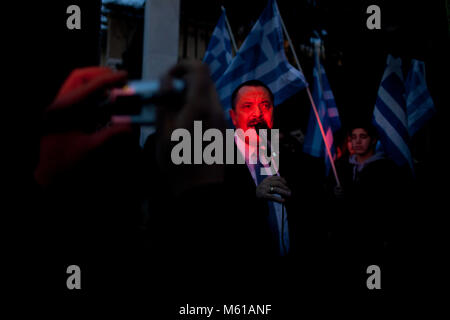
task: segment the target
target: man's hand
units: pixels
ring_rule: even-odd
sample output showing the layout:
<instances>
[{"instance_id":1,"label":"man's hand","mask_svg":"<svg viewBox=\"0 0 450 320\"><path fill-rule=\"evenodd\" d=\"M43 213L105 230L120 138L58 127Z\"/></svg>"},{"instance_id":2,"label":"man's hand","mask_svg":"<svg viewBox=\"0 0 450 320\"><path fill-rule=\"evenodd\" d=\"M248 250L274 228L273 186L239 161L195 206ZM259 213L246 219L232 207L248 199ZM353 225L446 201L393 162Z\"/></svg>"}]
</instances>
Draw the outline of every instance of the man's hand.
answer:
<instances>
[{"instance_id":1,"label":"man's hand","mask_svg":"<svg viewBox=\"0 0 450 320\"><path fill-rule=\"evenodd\" d=\"M115 136L131 130L130 126L126 125L112 125L100 129L92 133L88 133L70 126L57 132L47 132L41 137L40 146L40 156L38 165L34 173L35 178L38 183L44 186L49 184L59 175L74 166L90 152L102 145L108 140ZM106 90L112 87L121 85L125 83L127 75L125 72L115 72L109 68L99 67L89 67L74 70L69 76L61 88L57 96L51 105L46 109L45 113L56 113L71 108L76 109L88 106L89 109L96 107L93 97L106 96ZM91 115L87 109L85 117L90 117Z\"/></svg>"},{"instance_id":2,"label":"man's hand","mask_svg":"<svg viewBox=\"0 0 450 320\"><path fill-rule=\"evenodd\" d=\"M291 190L287 186L286 180L279 176L269 176L262 181L256 188L256 194L257 198L261 198L274 201L281 203L285 203L285 197L291 197Z\"/></svg>"}]
</instances>

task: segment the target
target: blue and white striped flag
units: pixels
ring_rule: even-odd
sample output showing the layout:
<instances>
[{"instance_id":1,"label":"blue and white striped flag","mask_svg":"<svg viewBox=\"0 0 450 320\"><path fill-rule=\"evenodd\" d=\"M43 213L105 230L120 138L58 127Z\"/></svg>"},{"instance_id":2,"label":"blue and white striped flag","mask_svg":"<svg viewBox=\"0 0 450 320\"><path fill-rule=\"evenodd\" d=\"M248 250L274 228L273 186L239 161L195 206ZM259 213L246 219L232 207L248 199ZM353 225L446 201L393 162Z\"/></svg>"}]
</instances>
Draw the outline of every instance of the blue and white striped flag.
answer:
<instances>
[{"instance_id":1,"label":"blue and white striped flag","mask_svg":"<svg viewBox=\"0 0 450 320\"><path fill-rule=\"evenodd\" d=\"M408 130L411 137L432 117L435 112L434 104L427 87L425 75L425 66L424 62L413 59L411 62L411 68L409 72L405 83L407 112L408 116Z\"/></svg>"},{"instance_id":2,"label":"blue and white striped flag","mask_svg":"<svg viewBox=\"0 0 450 320\"><path fill-rule=\"evenodd\" d=\"M333 160L336 156L336 151L333 142L333 135L341 126L337 107L324 69L320 62L319 51L320 39L312 39L314 47L314 52L315 64L313 70L313 89L312 96L318 112L319 116ZM304 152L316 157L325 157L326 174L331 167L330 159L327 153L324 142L315 113L311 108L307 131L303 147Z\"/></svg>"},{"instance_id":3,"label":"blue and white striped flag","mask_svg":"<svg viewBox=\"0 0 450 320\"><path fill-rule=\"evenodd\" d=\"M216 26L212 34L210 41L203 59L203 62L209 66L212 80L215 82L222 76L231 63L232 59L232 53L230 36L226 27L226 14L224 8Z\"/></svg>"},{"instance_id":4,"label":"blue and white striped flag","mask_svg":"<svg viewBox=\"0 0 450 320\"><path fill-rule=\"evenodd\" d=\"M285 55L283 41L282 27L278 8L275 0L269 0L268 4L242 45L237 54L223 76L215 83L221 100L222 105L226 111L231 108L231 96L234 89L242 83L249 80L259 80L263 82L270 88L274 95L274 105L278 105L297 92L307 86L306 80L301 72L293 67L289 64Z\"/></svg>"},{"instance_id":5,"label":"blue and white striped flag","mask_svg":"<svg viewBox=\"0 0 450 320\"><path fill-rule=\"evenodd\" d=\"M395 58L390 55L388 55L386 68L379 88L378 95L375 105L373 116L373 122L377 129L383 149L386 153L397 165L402 166L408 164L413 171L413 165L411 153L409 147L409 138L405 96L404 95L405 91L402 71L401 66L402 63L401 58Z\"/></svg>"}]
</instances>

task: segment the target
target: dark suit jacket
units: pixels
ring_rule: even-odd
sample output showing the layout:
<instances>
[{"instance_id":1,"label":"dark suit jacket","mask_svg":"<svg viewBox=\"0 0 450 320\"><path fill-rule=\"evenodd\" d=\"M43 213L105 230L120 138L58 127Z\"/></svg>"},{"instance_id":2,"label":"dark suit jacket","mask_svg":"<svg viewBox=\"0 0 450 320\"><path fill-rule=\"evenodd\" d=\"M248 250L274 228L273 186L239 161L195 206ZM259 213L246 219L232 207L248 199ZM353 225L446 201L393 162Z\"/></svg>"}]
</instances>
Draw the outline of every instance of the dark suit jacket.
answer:
<instances>
[{"instance_id":1,"label":"dark suit jacket","mask_svg":"<svg viewBox=\"0 0 450 320\"><path fill-rule=\"evenodd\" d=\"M279 155L279 173L287 182L292 192L292 196L286 201L286 209L289 228L290 244L290 256L295 257L305 253L317 251L319 246L325 242L326 236L325 226L320 208L320 199L322 199L322 183L324 170L320 162L300 151L300 145L287 147L281 144ZM256 186L246 164L226 165L225 178L225 188L227 192L229 201L227 205L230 216L239 225L235 226L241 241L242 247L247 247L247 251L260 256L277 256L277 245L273 240L270 230L268 220L269 209L267 200L256 198ZM235 147L235 154L239 151Z\"/></svg>"},{"instance_id":2,"label":"dark suit jacket","mask_svg":"<svg viewBox=\"0 0 450 320\"><path fill-rule=\"evenodd\" d=\"M197 188L175 198L167 192L171 182L158 177L158 170L153 170L152 179L155 189L149 191L149 230L153 238L152 243L156 243L162 254L169 253L173 256L183 256L225 259L232 261L238 261L273 257L277 255L277 246L272 237L267 217L269 213L267 201L256 198L256 186L245 163L225 165L225 180L223 184ZM300 145L287 148L280 144L280 175L286 179L293 195L286 203L290 236L291 256L304 256L308 252L319 252L317 248L323 241L326 233L320 210L320 204L323 168L320 160L308 156L300 151ZM145 149L151 156L152 142L149 138ZM156 164L150 166L151 160L145 160L148 166L155 168ZM236 146L234 152L236 157L238 153Z\"/></svg>"}]
</instances>

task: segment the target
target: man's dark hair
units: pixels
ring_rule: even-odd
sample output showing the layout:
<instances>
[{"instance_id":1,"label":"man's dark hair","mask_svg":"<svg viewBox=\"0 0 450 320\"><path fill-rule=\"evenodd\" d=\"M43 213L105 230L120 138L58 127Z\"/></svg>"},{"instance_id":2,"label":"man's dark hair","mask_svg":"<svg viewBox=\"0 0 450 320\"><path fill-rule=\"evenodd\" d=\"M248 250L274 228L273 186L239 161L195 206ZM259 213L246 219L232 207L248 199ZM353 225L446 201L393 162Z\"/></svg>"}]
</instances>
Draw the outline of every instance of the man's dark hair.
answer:
<instances>
[{"instance_id":1,"label":"man's dark hair","mask_svg":"<svg viewBox=\"0 0 450 320\"><path fill-rule=\"evenodd\" d=\"M268 92L272 103L274 103L274 97L272 92L266 84L259 80L251 80L244 82L237 87L233 92L231 97L231 101L232 109L235 109L236 100L237 94L240 89L245 86L260 87L261 87L265 88Z\"/></svg>"},{"instance_id":2,"label":"man's dark hair","mask_svg":"<svg viewBox=\"0 0 450 320\"><path fill-rule=\"evenodd\" d=\"M377 131L374 125L370 123L366 122L360 122L362 123L355 122L357 123L353 123L349 128L349 135L351 136L352 133L354 129L360 128L365 130L367 132L368 136L372 138L373 139L377 139L378 141L378 136Z\"/></svg>"}]
</instances>

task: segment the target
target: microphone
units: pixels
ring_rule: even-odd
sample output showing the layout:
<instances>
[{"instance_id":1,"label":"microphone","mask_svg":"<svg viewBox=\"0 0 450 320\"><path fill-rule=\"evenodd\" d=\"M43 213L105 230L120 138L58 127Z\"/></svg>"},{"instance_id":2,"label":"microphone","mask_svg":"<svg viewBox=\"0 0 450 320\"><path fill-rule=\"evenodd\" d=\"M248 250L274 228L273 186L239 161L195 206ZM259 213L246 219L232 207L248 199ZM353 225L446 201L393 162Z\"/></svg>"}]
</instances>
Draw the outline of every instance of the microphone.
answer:
<instances>
[{"instance_id":1,"label":"microphone","mask_svg":"<svg viewBox=\"0 0 450 320\"><path fill-rule=\"evenodd\" d=\"M258 122L258 123L254 125L255 130L260 139L264 140L264 138L263 137L259 135L260 130L265 129L267 133L266 139L269 144L270 144L270 130L266 122L263 120L262 122ZM264 142L266 142L265 140Z\"/></svg>"},{"instance_id":2,"label":"microphone","mask_svg":"<svg viewBox=\"0 0 450 320\"><path fill-rule=\"evenodd\" d=\"M265 120L262 121L257 123L254 127L257 134L260 140L259 147L260 150L262 145L267 147L266 155L269 159L272 155L276 157L276 154L272 154L271 147L271 140L270 138L271 130L268 126ZM267 133L266 138L259 134L259 133L261 129L265 129Z\"/></svg>"}]
</instances>

